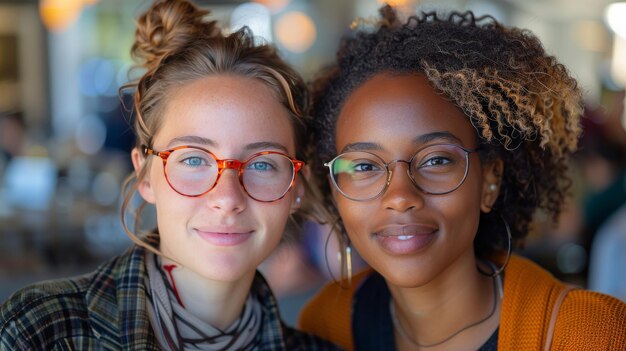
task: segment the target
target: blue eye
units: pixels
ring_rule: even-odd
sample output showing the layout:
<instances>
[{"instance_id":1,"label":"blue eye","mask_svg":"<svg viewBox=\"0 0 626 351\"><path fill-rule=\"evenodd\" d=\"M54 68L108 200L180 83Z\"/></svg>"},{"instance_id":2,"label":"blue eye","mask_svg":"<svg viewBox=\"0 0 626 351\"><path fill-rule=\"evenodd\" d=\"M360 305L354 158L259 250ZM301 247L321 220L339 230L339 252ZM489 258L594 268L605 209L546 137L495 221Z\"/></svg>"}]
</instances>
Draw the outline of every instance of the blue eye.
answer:
<instances>
[{"instance_id":1,"label":"blue eye","mask_svg":"<svg viewBox=\"0 0 626 351\"><path fill-rule=\"evenodd\" d=\"M267 162L261 161L257 161L250 164L245 168L247 169L257 171L270 171L274 169L275 167L269 163Z\"/></svg>"},{"instance_id":2,"label":"blue eye","mask_svg":"<svg viewBox=\"0 0 626 351\"><path fill-rule=\"evenodd\" d=\"M188 157L184 159L181 162L188 166L193 167L197 167L202 166L207 164L206 160L200 157Z\"/></svg>"}]
</instances>

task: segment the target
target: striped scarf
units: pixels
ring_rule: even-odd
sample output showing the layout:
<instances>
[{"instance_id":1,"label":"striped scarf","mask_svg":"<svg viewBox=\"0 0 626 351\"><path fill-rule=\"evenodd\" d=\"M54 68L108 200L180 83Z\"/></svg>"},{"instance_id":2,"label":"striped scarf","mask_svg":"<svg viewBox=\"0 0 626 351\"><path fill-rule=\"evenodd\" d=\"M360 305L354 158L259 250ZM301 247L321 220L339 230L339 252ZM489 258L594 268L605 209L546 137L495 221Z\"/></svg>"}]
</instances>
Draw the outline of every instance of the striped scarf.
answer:
<instances>
[{"instance_id":1,"label":"striped scarf","mask_svg":"<svg viewBox=\"0 0 626 351\"><path fill-rule=\"evenodd\" d=\"M161 347L168 351L191 350L251 350L259 345L263 311L257 296L251 292L245 304L240 318L224 331L210 325L196 317L184 308L179 302L171 282L160 267L158 256L148 251L146 259L146 266L149 280L148 297L150 302L147 307L150 322Z\"/></svg>"}]
</instances>

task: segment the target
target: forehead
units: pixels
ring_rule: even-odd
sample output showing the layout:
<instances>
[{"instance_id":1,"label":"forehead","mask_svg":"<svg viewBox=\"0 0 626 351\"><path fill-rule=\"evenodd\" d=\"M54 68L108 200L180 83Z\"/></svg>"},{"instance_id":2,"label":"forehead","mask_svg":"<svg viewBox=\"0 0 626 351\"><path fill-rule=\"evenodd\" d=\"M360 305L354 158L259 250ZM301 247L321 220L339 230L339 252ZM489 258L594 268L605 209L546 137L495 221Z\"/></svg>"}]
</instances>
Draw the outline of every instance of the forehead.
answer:
<instances>
[{"instance_id":1,"label":"forehead","mask_svg":"<svg viewBox=\"0 0 626 351\"><path fill-rule=\"evenodd\" d=\"M154 141L162 148L172 139L188 135L197 136L214 141L218 147L232 149L251 143L270 142L281 143L291 152L295 152L295 143L290 114L280 101L274 91L260 80L232 75L218 75L203 78L174 89L166 99L162 124Z\"/></svg>"},{"instance_id":2,"label":"forehead","mask_svg":"<svg viewBox=\"0 0 626 351\"><path fill-rule=\"evenodd\" d=\"M376 75L357 88L347 99L339 115L336 131L336 146L338 151L350 143L363 142L378 143L384 148L392 148L400 144L412 143L423 136L434 133L449 133L459 140L462 145L468 147L474 147L476 137L475 130L464 113L443 94L435 90L425 76L414 74L398 74L382 73Z\"/></svg>"}]
</instances>

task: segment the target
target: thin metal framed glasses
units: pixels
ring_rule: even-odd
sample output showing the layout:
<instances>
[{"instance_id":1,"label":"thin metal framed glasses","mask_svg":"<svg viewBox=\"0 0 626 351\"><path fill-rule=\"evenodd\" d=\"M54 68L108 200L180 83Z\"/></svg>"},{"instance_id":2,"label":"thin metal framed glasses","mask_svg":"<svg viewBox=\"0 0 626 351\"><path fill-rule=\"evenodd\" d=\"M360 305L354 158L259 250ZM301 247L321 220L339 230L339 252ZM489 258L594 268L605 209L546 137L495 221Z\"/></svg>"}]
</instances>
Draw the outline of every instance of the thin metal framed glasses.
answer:
<instances>
[{"instance_id":1,"label":"thin metal framed glasses","mask_svg":"<svg viewBox=\"0 0 626 351\"><path fill-rule=\"evenodd\" d=\"M389 162L385 162L378 156L369 152L355 151L346 152L339 155L324 165L329 168L330 178L333 184L340 193L347 198L356 201L367 201L381 196L389 186L393 173L390 166L399 163L404 163L408 165L407 174L414 185L425 194L440 195L449 193L457 189L465 180L469 172L469 154L477 151L477 149L469 149L453 144L433 144L419 149L410 160L393 160Z\"/></svg>"},{"instance_id":2,"label":"thin metal framed glasses","mask_svg":"<svg viewBox=\"0 0 626 351\"><path fill-rule=\"evenodd\" d=\"M163 162L164 175L169 185L175 192L188 197L199 197L214 189L225 169L232 169L237 171L240 185L246 194L254 200L262 202L271 202L281 200L295 184L297 173L301 170L305 163L282 153L273 151L265 151L253 154L245 161L233 159L218 159L214 154L207 150L199 147L185 145L176 147L165 151L156 151L146 146L142 146L143 155L152 155L160 157Z\"/></svg>"}]
</instances>

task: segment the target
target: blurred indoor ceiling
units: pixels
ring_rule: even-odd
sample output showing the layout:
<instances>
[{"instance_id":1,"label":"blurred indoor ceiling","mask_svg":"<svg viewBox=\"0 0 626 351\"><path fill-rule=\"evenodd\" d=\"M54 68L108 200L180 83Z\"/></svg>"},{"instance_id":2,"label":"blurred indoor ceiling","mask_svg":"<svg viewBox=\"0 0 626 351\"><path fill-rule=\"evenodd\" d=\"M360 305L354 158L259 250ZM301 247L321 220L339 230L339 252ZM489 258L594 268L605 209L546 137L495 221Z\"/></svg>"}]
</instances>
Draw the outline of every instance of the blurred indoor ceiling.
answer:
<instances>
[{"instance_id":1,"label":"blurred indoor ceiling","mask_svg":"<svg viewBox=\"0 0 626 351\"><path fill-rule=\"evenodd\" d=\"M241 3L248 2L248 0L191 0L194 2L203 5L220 5L237 4ZM35 4L39 2L39 0L0 0L0 4ZM102 1L110 1L108 0L99 0ZM124 1L122 0L116 0L119 1Z\"/></svg>"},{"instance_id":2,"label":"blurred indoor ceiling","mask_svg":"<svg viewBox=\"0 0 626 351\"><path fill-rule=\"evenodd\" d=\"M602 17L606 5L618 1L612 0L526 0L522 1L518 0L484 0L479 2L494 3L505 3L515 9L516 8L532 14L536 14L542 18L551 18L555 20L586 19L597 19ZM200 5L234 5L246 2L248 0L192 0ZM40 0L0 0L0 4L36 4ZM459 1L460 4L466 3L477 2L475 1ZM359 2L359 0L341 0L344 1ZM124 1L122 0L99 0L102 1ZM312 4L317 0L309 0ZM421 3L417 0L416 3Z\"/></svg>"},{"instance_id":3,"label":"blurred indoor ceiling","mask_svg":"<svg viewBox=\"0 0 626 351\"><path fill-rule=\"evenodd\" d=\"M502 2L510 4L514 8L518 8L530 13L536 14L542 18L550 18L556 20L589 19L595 19L602 18L605 8L608 4L619 1L613 0L526 0L522 1L516 0L501 0L492 2Z\"/></svg>"}]
</instances>

